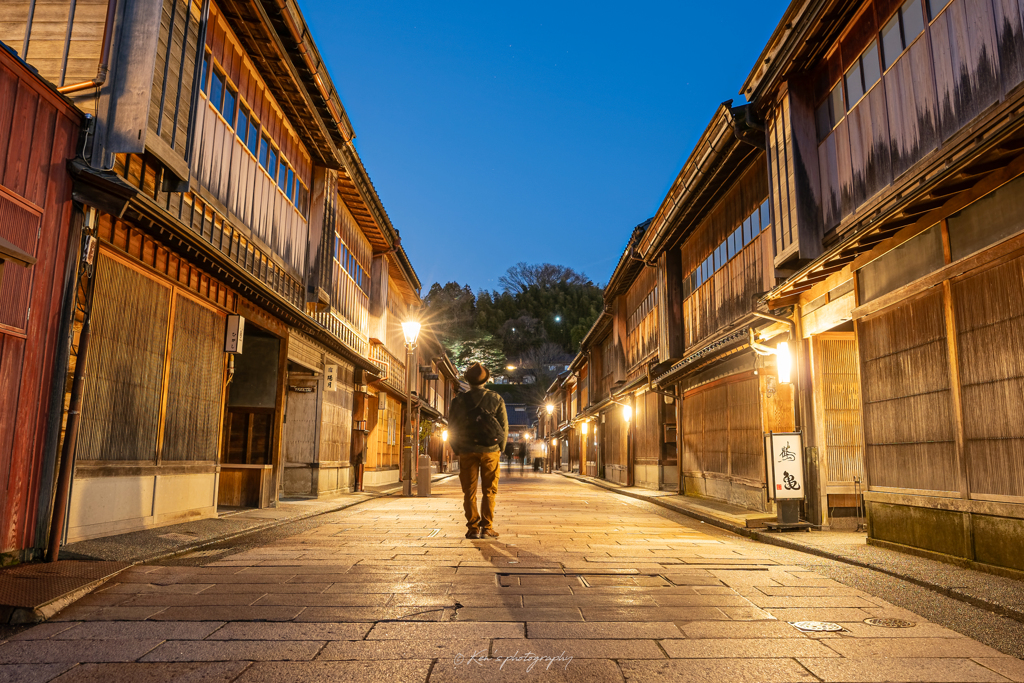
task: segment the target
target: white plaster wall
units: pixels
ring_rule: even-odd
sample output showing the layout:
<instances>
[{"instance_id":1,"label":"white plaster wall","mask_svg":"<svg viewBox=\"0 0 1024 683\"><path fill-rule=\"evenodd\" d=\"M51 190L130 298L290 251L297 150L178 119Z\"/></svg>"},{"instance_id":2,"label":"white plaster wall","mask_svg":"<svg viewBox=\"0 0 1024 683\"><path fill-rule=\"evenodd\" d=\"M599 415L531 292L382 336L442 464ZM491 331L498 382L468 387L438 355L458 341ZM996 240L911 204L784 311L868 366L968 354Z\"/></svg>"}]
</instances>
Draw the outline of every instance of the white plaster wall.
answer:
<instances>
[{"instance_id":1,"label":"white plaster wall","mask_svg":"<svg viewBox=\"0 0 1024 683\"><path fill-rule=\"evenodd\" d=\"M100 537L216 515L216 473L202 474L80 478L74 480L69 509L68 542Z\"/></svg>"}]
</instances>

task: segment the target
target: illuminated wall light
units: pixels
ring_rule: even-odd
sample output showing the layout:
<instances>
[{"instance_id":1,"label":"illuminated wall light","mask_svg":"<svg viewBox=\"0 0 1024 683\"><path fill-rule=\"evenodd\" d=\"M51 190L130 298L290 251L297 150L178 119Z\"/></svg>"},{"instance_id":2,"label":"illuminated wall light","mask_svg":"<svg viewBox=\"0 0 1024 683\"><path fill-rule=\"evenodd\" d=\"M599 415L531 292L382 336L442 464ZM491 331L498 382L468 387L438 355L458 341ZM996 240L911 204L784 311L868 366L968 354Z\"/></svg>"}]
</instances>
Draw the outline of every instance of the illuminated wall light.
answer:
<instances>
[{"instance_id":1,"label":"illuminated wall light","mask_svg":"<svg viewBox=\"0 0 1024 683\"><path fill-rule=\"evenodd\" d=\"M442 441L447 443L449 434L448 430L444 430L442 433Z\"/></svg>"},{"instance_id":2,"label":"illuminated wall light","mask_svg":"<svg viewBox=\"0 0 1024 683\"><path fill-rule=\"evenodd\" d=\"M622 410L623 418L626 423L630 423L632 416L632 410L631 406L627 405L623 405Z\"/></svg>"},{"instance_id":3,"label":"illuminated wall light","mask_svg":"<svg viewBox=\"0 0 1024 683\"><path fill-rule=\"evenodd\" d=\"M581 432L584 436L588 433L588 429L589 427L588 422L585 421L581 423Z\"/></svg>"},{"instance_id":4,"label":"illuminated wall light","mask_svg":"<svg viewBox=\"0 0 1024 683\"><path fill-rule=\"evenodd\" d=\"M787 342L780 342L777 347L776 351L778 375L780 383L791 383L792 359Z\"/></svg>"}]
</instances>

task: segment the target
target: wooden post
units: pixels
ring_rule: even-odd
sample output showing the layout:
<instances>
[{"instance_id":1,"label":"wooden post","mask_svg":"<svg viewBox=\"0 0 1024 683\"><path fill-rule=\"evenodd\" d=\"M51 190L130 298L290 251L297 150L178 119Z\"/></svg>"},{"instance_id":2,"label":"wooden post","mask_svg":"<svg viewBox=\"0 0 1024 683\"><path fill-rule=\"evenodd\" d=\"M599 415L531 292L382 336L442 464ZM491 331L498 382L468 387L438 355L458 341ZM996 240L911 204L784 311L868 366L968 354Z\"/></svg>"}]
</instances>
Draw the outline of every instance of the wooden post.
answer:
<instances>
[{"instance_id":1,"label":"wooden post","mask_svg":"<svg viewBox=\"0 0 1024 683\"><path fill-rule=\"evenodd\" d=\"M288 350L288 342L289 338L287 334L280 337L278 366L278 383L274 417L274 424L272 450L272 473L271 480L272 490L266 499L269 507L276 507L279 499L279 490L283 474L282 451L283 441L282 437L286 406Z\"/></svg>"}]
</instances>

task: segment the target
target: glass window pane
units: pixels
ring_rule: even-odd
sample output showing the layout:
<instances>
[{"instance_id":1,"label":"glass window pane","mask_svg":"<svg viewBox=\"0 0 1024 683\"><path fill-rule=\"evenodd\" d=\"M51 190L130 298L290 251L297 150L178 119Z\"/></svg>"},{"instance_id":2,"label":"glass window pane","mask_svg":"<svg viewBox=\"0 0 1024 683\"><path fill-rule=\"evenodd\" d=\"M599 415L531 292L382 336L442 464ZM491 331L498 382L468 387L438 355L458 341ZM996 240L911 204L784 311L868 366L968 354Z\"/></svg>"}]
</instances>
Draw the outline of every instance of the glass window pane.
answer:
<instances>
[{"instance_id":1,"label":"glass window pane","mask_svg":"<svg viewBox=\"0 0 1024 683\"><path fill-rule=\"evenodd\" d=\"M210 101L218 110L220 110L223 97L224 83L223 76L214 68L211 80Z\"/></svg>"},{"instance_id":2,"label":"glass window pane","mask_svg":"<svg viewBox=\"0 0 1024 683\"><path fill-rule=\"evenodd\" d=\"M951 257L954 262L1019 232L1024 229L1024 176L1021 176L949 217L948 223Z\"/></svg>"},{"instance_id":3,"label":"glass window pane","mask_svg":"<svg viewBox=\"0 0 1024 683\"><path fill-rule=\"evenodd\" d=\"M229 124L234 124L234 117L237 98L237 94L232 88L226 88L225 93L223 106L221 110L222 114Z\"/></svg>"},{"instance_id":4,"label":"glass window pane","mask_svg":"<svg viewBox=\"0 0 1024 683\"><path fill-rule=\"evenodd\" d=\"M852 67L847 71L844 79L847 96L847 105L848 109L852 109L859 100L863 97L864 93L861 70L859 58Z\"/></svg>"},{"instance_id":5,"label":"glass window pane","mask_svg":"<svg viewBox=\"0 0 1024 683\"><path fill-rule=\"evenodd\" d=\"M246 142L246 136L249 128L248 117L247 113L244 107L239 107L239 113L236 128L236 133L240 140L245 144Z\"/></svg>"},{"instance_id":6,"label":"glass window pane","mask_svg":"<svg viewBox=\"0 0 1024 683\"><path fill-rule=\"evenodd\" d=\"M276 179L278 167L278 163L277 152L272 147L269 151L268 158L267 169L272 179Z\"/></svg>"},{"instance_id":7,"label":"glass window pane","mask_svg":"<svg viewBox=\"0 0 1024 683\"><path fill-rule=\"evenodd\" d=\"M259 162L265 169L268 167L268 163L269 143L267 137L262 137L260 143Z\"/></svg>"},{"instance_id":8,"label":"glass window pane","mask_svg":"<svg viewBox=\"0 0 1024 683\"><path fill-rule=\"evenodd\" d=\"M736 248L736 253L739 253L742 249L744 245L743 234L743 227L742 225L736 229L733 234L733 238L735 242Z\"/></svg>"},{"instance_id":9,"label":"glass window pane","mask_svg":"<svg viewBox=\"0 0 1024 683\"><path fill-rule=\"evenodd\" d=\"M286 183L286 193L291 201L294 203L295 199L295 180L293 168L288 167L288 177Z\"/></svg>"},{"instance_id":10,"label":"glass window pane","mask_svg":"<svg viewBox=\"0 0 1024 683\"><path fill-rule=\"evenodd\" d=\"M762 230L766 229L771 223L769 204L769 200L767 198L762 204L760 208L760 221Z\"/></svg>"},{"instance_id":11,"label":"glass window pane","mask_svg":"<svg viewBox=\"0 0 1024 683\"><path fill-rule=\"evenodd\" d=\"M900 30L899 13L897 12L887 24L883 28L881 32L882 52L884 63L884 68L887 69L892 65L903 51L903 44Z\"/></svg>"},{"instance_id":12,"label":"glass window pane","mask_svg":"<svg viewBox=\"0 0 1024 683\"><path fill-rule=\"evenodd\" d=\"M924 31L924 18L920 0L908 0L901 8L900 12L902 16L903 24L904 45L908 46Z\"/></svg>"},{"instance_id":13,"label":"glass window pane","mask_svg":"<svg viewBox=\"0 0 1024 683\"><path fill-rule=\"evenodd\" d=\"M830 134L833 129L833 120L830 105L830 99L827 99L820 104L815 113L816 129L819 142L825 139Z\"/></svg>"},{"instance_id":14,"label":"glass window pane","mask_svg":"<svg viewBox=\"0 0 1024 683\"><path fill-rule=\"evenodd\" d=\"M201 89L203 93L208 93L208 85L210 65L210 54L205 52L202 68L202 72Z\"/></svg>"},{"instance_id":15,"label":"glass window pane","mask_svg":"<svg viewBox=\"0 0 1024 683\"><path fill-rule=\"evenodd\" d=\"M844 102L843 93L842 81L839 81L833 88L830 94L832 122L833 128L838 121L842 119L845 115L847 110Z\"/></svg>"},{"instance_id":16,"label":"glass window pane","mask_svg":"<svg viewBox=\"0 0 1024 683\"><path fill-rule=\"evenodd\" d=\"M940 268L944 263L940 228L938 224L929 229L868 264L858 271L859 301L867 302L914 281Z\"/></svg>"},{"instance_id":17,"label":"glass window pane","mask_svg":"<svg viewBox=\"0 0 1024 683\"><path fill-rule=\"evenodd\" d=\"M257 154L257 150L259 143L258 129L254 121L253 122L250 117L249 123L248 142L248 147L254 156Z\"/></svg>"},{"instance_id":18,"label":"glass window pane","mask_svg":"<svg viewBox=\"0 0 1024 683\"><path fill-rule=\"evenodd\" d=\"M288 168L283 159L280 165L278 174L277 181L279 188L287 194L286 186L288 174Z\"/></svg>"},{"instance_id":19,"label":"glass window pane","mask_svg":"<svg viewBox=\"0 0 1024 683\"><path fill-rule=\"evenodd\" d=\"M877 41L872 41L861 57L861 62L863 70L864 80L866 90L869 90L873 85L879 81L881 75L877 43Z\"/></svg>"},{"instance_id":20,"label":"glass window pane","mask_svg":"<svg viewBox=\"0 0 1024 683\"><path fill-rule=\"evenodd\" d=\"M931 19L934 19L952 0L928 0L929 14Z\"/></svg>"}]
</instances>

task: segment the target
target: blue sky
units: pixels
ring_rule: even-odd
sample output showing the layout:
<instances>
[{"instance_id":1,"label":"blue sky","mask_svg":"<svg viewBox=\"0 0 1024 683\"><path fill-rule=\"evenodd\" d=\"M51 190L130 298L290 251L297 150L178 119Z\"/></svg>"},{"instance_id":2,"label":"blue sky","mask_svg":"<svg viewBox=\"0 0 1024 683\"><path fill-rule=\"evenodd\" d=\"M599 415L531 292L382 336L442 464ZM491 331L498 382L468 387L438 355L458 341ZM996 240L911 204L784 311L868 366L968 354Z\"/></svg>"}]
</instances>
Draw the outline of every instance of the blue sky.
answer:
<instances>
[{"instance_id":1,"label":"blue sky","mask_svg":"<svg viewBox=\"0 0 1024 683\"><path fill-rule=\"evenodd\" d=\"M742 99L736 94L787 5L774 0L744 3L678 1L645 3L565 2L494 3L301 0L301 6L355 128L357 148L426 291L434 281L468 284L474 289L498 289L497 279L516 261L559 263L584 272L601 285L608 280L632 227L653 215L719 102Z\"/></svg>"}]
</instances>

